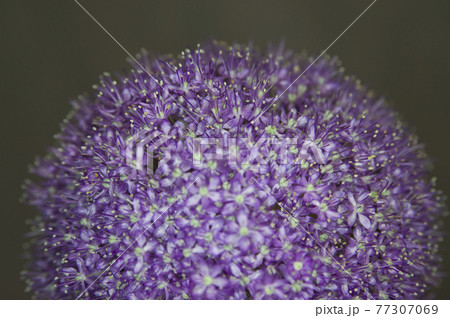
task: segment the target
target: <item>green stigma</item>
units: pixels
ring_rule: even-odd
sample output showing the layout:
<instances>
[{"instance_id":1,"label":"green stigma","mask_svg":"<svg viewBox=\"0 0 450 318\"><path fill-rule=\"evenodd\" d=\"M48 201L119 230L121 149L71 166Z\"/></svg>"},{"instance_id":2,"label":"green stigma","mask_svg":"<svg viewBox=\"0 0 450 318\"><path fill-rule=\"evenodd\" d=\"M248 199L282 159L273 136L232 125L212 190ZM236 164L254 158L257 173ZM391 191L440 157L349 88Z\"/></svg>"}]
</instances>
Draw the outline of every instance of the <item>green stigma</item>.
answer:
<instances>
[{"instance_id":1,"label":"green stigma","mask_svg":"<svg viewBox=\"0 0 450 318\"><path fill-rule=\"evenodd\" d=\"M199 192L200 195L203 196L207 196L209 193L208 189L205 187L200 187Z\"/></svg>"},{"instance_id":2,"label":"green stigma","mask_svg":"<svg viewBox=\"0 0 450 318\"><path fill-rule=\"evenodd\" d=\"M203 280L204 284L204 285L208 286L212 284L213 282L213 278L210 276L205 276Z\"/></svg>"},{"instance_id":3,"label":"green stigma","mask_svg":"<svg viewBox=\"0 0 450 318\"><path fill-rule=\"evenodd\" d=\"M244 201L244 196L240 194L235 197L235 202L239 204L242 204Z\"/></svg>"},{"instance_id":4,"label":"green stigma","mask_svg":"<svg viewBox=\"0 0 450 318\"><path fill-rule=\"evenodd\" d=\"M241 227L239 233L241 236L247 236L249 233L249 231L247 227Z\"/></svg>"}]
</instances>

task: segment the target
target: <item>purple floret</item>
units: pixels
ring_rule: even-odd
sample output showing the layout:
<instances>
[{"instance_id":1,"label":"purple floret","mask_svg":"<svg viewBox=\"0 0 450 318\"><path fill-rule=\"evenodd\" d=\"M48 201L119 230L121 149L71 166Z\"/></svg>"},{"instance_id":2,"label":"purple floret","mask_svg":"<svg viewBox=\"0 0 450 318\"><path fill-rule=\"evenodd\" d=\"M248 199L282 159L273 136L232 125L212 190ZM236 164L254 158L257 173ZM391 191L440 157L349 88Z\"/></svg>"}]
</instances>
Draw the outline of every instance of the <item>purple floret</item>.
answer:
<instances>
[{"instance_id":1,"label":"purple floret","mask_svg":"<svg viewBox=\"0 0 450 318\"><path fill-rule=\"evenodd\" d=\"M440 221L446 210L442 194L435 189L435 180L429 176L430 164L422 144L385 101L375 96L355 78L344 75L340 62L336 58L322 57L301 76L314 60L276 47L262 53L253 47L214 42L182 52L178 57L167 56L152 61L144 54L126 75L103 75L91 96L74 101L72 111L64 122L55 144L44 158L38 159L32 169L37 181L26 183L26 201L41 211L33 222L27 251L29 262L23 275L33 296L40 299L412 299L425 297L440 278L438 246L442 238ZM130 142L145 140L153 155L146 151L129 161Z\"/></svg>"}]
</instances>

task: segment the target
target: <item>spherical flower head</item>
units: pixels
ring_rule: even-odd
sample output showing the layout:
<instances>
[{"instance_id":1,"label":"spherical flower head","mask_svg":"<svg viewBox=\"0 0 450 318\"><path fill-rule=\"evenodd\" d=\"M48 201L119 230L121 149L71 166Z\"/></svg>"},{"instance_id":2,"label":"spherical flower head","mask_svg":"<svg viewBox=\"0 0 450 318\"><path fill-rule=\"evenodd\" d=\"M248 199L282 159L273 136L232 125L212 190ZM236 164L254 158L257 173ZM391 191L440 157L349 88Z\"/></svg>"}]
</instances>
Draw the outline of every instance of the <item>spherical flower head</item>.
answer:
<instances>
[{"instance_id":1,"label":"spherical flower head","mask_svg":"<svg viewBox=\"0 0 450 318\"><path fill-rule=\"evenodd\" d=\"M55 145L31 169L40 179L26 184L26 200L41 211L33 222L28 251L29 263L23 277L36 298L138 299L408 299L425 297L440 278L438 248L441 239L440 220L445 211L442 195L434 188L434 180L429 177L430 166L422 145L384 100L376 97L357 80L345 75L338 59L326 57L316 60L275 47L262 53L250 46L229 45L216 41L182 52L178 57L166 56L152 60L144 53L129 73L113 76L105 73L91 95L73 102L73 110L63 124Z\"/></svg>"}]
</instances>

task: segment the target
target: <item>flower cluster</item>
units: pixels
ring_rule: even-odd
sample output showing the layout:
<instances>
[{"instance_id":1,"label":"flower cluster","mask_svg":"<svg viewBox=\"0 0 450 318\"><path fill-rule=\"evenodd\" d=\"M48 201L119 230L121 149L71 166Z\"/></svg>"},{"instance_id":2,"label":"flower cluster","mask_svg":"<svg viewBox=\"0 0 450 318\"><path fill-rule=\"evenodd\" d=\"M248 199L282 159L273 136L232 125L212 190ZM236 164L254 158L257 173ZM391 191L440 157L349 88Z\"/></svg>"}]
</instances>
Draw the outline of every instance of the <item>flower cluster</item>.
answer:
<instances>
[{"instance_id":1,"label":"flower cluster","mask_svg":"<svg viewBox=\"0 0 450 318\"><path fill-rule=\"evenodd\" d=\"M439 278L440 219L445 211L443 199L428 174L430 167L422 145L384 100L376 97L357 80L345 75L338 59L325 57L310 66L313 59L278 48L269 48L264 54L250 46L231 45L215 41L183 52L177 57L167 56L151 61L145 53L127 74L114 76L103 74L92 95L73 102L73 110L63 124L55 145L31 167L38 180L26 183L26 201L41 211L33 222L27 250L29 261L23 277L36 298L141 299L389 299L424 297ZM152 160L152 169L137 169L126 160L130 138L163 135L165 140L154 149L154 154L137 156L140 167L149 166L146 156ZM207 159L194 145L198 138L235 140L232 147L240 156Z\"/></svg>"}]
</instances>

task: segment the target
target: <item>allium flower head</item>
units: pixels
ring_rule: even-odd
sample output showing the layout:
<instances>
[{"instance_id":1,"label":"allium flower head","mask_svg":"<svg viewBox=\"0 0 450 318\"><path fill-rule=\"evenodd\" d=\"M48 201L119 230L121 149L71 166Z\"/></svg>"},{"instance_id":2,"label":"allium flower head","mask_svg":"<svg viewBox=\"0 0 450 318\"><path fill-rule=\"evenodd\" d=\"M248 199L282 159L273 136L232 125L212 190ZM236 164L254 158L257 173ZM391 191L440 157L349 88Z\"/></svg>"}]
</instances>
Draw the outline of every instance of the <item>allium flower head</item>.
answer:
<instances>
[{"instance_id":1,"label":"allium flower head","mask_svg":"<svg viewBox=\"0 0 450 318\"><path fill-rule=\"evenodd\" d=\"M251 47L213 42L177 55L150 60L145 53L127 74L112 76L105 73L91 95L73 102L73 110L63 124L56 142L45 157L37 160L31 171L40 179L26 184L26 200L41 212L33 222L28 250L29 262L24 273L29 289L39 298L134 299L391 299L424 297L440 277L438 247L441 237L439 221L445 210L442 197L429 176L429 162L420 143L384 100L376 97L357 80L344 74L339 61L334 58L322 58L310 66L312 60L275 47L263 53Z\"/></svg>"}]
</instances>

